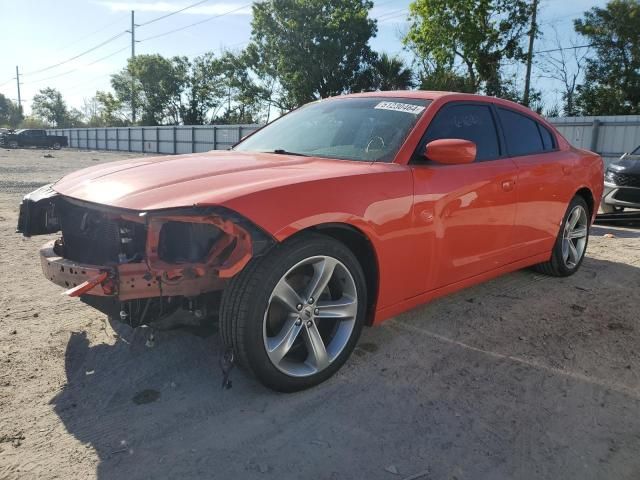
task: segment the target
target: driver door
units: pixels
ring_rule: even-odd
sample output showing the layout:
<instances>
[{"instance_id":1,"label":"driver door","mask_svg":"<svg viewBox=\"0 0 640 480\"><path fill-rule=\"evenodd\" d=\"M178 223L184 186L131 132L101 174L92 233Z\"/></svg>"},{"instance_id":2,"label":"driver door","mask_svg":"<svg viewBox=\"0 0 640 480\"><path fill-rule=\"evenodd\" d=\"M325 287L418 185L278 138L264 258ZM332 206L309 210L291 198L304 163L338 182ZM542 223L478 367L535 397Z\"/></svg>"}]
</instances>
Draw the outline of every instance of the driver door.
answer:
<instances>
[{"instance_id":1,"label":"driver door","mask_svg":"<svg viewBox=\"0 0 640 480\"><path fill-rule=\"evenodd\" d=\"M423 152L427 143L436 139L453 138L473 141L477 148L476 160L469 164L446 165L433 162L417 154L411 164L414 181L414 217L417 223L423 226L421 241L427 291L453 284L500 267L514 261L514 228L516 212L516 188L517 168L514 162L505 156L498 134L493 107L487 103L453 103L446 104L433 118L418 148L418 152Z\"/></svg>"}]
</instances>

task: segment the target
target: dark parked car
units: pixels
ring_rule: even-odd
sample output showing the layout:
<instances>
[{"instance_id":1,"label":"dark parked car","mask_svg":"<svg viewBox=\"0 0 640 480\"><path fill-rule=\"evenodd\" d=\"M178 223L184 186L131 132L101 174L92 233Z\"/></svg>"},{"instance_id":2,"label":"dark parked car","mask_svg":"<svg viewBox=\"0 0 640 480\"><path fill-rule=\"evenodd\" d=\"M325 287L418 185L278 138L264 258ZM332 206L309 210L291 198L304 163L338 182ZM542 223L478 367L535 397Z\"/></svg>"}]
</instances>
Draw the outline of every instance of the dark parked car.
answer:
<instances>
[{"instance_id":1,"label":"dark parked car","mask_svg":"<svg viewBox=\"0 0 640 480\"><path fill-rule=\"evenodd\" d=\"M601 208L604 213L612 213L621 211L625 208L640 208L640 146L630 153L626 153L618 160L610 164L606 170L604 182L604 190L601 204Z\"/></svg>"},{"instance_id":2,"label":"dark parked car","mask_svg":"<svg viewBox=\"0 0 640 480\"><path fill-rule=\"evenodd\" d=\"M39 129L21 129L23 130L18 130L13 133L7 133L0 136L0 144L5 147L11 148L28 147L53 148L57 150L68 145L68 141L66 136L49 135L45 130Z\"/></svg>"}]
</instances>

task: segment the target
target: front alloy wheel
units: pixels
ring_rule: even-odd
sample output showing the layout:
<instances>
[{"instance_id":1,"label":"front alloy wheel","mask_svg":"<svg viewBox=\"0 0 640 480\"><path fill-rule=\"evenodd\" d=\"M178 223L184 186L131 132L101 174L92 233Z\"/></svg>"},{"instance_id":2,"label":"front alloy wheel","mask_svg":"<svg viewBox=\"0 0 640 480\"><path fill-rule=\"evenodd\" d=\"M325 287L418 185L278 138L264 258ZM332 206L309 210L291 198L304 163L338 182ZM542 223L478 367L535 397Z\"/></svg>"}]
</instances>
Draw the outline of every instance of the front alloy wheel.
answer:
<instances>
[{"instance_id":1,"label":"front alloy wheel","mask_svg":"<svg viewBox=\"0 0 640 480\"><path fill-rule=\"evenodd\" d=\"M334 258L326 256L315 256L300 261L285 274L276 285L272 293L264 316L263 329L264 346L273 365L285 374L296 377L303 377L316 374L324 370L340 355L347 345L354 329L358 308L357 290L354 279L342 262Z\"/></svg>"},{"instance_id":2,"label":"front alloy wheel","mask_svg":"<svg viewBox=\"0 0 640 480\"><path fill-rule=\"evenodd\" d=\"M311 387L328 379L344 364L354 348L364 324L366 312L366 284L362 268L355 256L344 244L331 237L316 233L306 232L273 247L264 257L255 258L232 280L223 293L220 315L220 331L225 348L231 348L238 363L253 373L263 384L278 391L291 392Z\"/></svg>"}]
</instances>

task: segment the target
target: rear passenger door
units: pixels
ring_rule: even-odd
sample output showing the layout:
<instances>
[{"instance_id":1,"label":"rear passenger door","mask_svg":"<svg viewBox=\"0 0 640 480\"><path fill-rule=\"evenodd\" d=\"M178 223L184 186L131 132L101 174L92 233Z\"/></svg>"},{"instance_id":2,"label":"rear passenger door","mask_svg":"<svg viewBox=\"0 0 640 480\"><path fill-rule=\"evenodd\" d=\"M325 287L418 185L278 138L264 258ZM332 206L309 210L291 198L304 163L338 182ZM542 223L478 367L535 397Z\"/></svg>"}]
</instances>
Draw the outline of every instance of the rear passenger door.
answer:
<instances>
[{"instance_id":1,"label":"rear passenger door","mask_svg":"<svg viewBox=\"0 0 640 480\"><path fill-rule=\"evenodd\" d=\"M557 141L551 131L534 117L505 107L497 107L498 116L509 156L518 167L517 184L518 205L514 229L514 238L518 259L522 259L545 252L551 251L559 230L560 223L567 207L566 190L567 176L571 174L575 158L571 152L561 152L557 150Z\"/></svg>"},{"instance_id":2,"label":"rear passenger door","mask_svg":"<svg viewBox=\"0 0 640 480\"><path fill-rule=\"evenodd\" d=\"M512 261L513 229L516 212L516 182L517 170L513 161L506 157L496 126L497 122L492 104L483 102L450 102L441 108L430 123L419 145L411 165L414 179L414 217L422 229L419 254L427 272L426 289L430 290L452 284L497 268ZM472 140L477 146L477 159L471 164L446 165L432 162L420 156L428 142L445 138Z\"/></svg>"}]
</instances>

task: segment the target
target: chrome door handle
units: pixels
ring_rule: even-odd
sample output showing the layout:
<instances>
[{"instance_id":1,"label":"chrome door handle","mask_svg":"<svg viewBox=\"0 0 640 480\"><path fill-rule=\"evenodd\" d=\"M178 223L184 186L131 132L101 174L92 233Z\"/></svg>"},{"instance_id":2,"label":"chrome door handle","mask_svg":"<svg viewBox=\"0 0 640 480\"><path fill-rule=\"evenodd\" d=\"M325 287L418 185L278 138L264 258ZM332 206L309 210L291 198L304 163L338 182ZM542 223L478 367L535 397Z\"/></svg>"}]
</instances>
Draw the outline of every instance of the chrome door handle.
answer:
<instances>
[{"instance_id":1,"label":"chrome door handle","mask_svg":"<svg viewBox=\"0 0 640 480\"><path fill-rule=\"evenodd\" d=\"M513 180L506 180L502 182L502 189L505 191L512 191L514 187L515 183L515 181Z\"/></svg>"}]
</instances>

